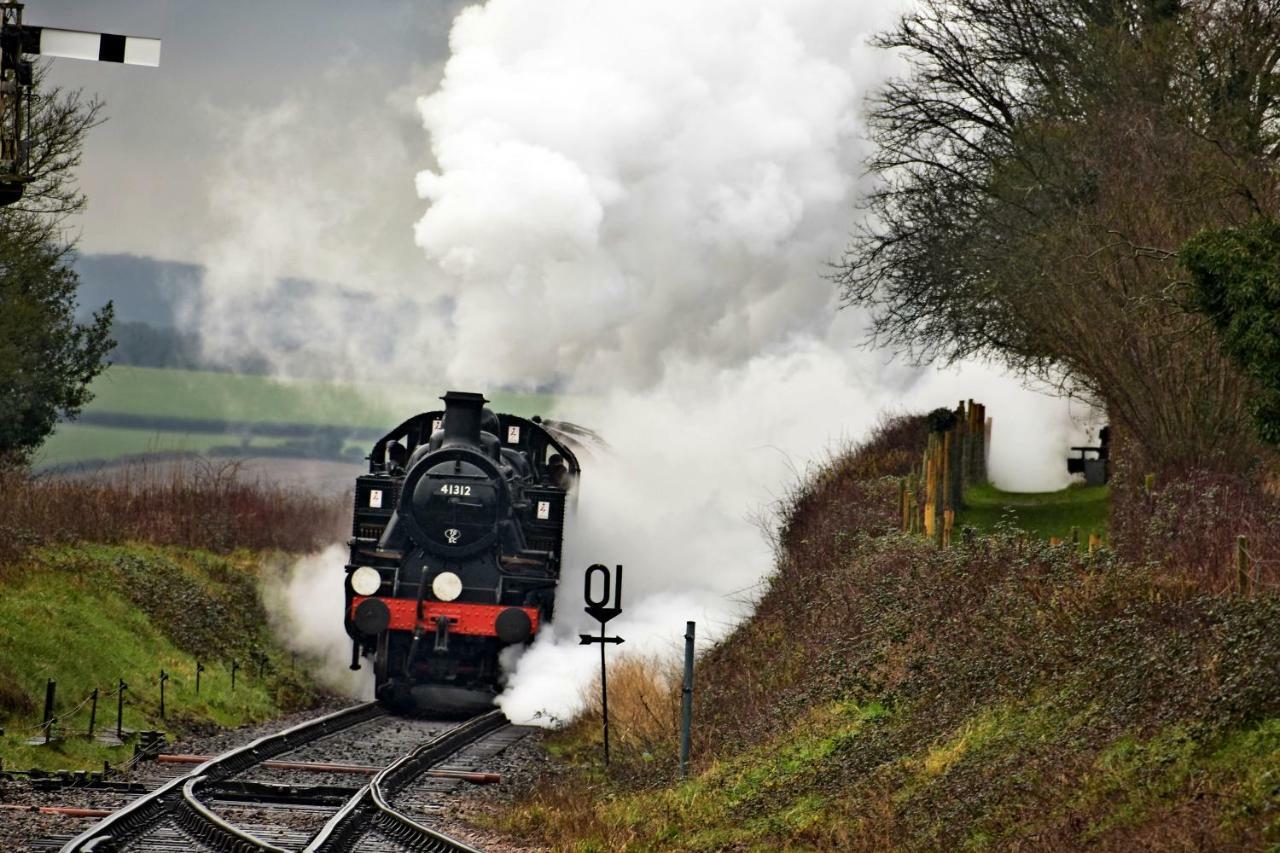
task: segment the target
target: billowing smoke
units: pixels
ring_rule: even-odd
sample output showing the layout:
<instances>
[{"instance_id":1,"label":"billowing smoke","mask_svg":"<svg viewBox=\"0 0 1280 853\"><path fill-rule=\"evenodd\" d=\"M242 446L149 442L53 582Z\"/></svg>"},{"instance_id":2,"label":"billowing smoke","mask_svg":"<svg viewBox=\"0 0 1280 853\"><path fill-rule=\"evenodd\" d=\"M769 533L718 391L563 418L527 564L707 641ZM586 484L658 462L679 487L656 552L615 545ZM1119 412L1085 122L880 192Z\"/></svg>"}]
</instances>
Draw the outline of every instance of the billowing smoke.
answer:
<instances>
[{"instance_id":1,"label":"billowing smoke","mask_svg":"<svg viewBox=\"0 0 1280 853\"><path fill-rule=\"evenodd\" d=\"M797 337L822 337L834 321L833 288L822 276L824 262L838 254L847 235L864 148L859 142L859 106L874 78L865 37L891 20L892 6L802 2L599 3L571 0L534 4L494 0L459 14L450 39L453 52L439 90L419 102L438 168L418 174L418 191L431 205L416 227L416 241L444 274L441 284L455 300L453 345L447 355L448 375L455 381L536 385L559 379L595 389L649 385L692 361L732 368L767 350L792 348Z\"/></svg>"},{"instance_id":2,"label":"billowing smoke","mask_svg":"<svg viewBox=\"0 0 1280 853\"><path fill-rule=\"evenodd\" d=\"M516 719L570 714L594 665L594 650L579 647L581 572L591 562L627 565L627 611L614 625L635 651L672 649L686 619L697 619L712 640L742 617L772 557L751 520L805 470L808 460L859 436L884 408L930 408L970 396L983 398L1001 420L992 468L1013 486L1053 488L1065 479L1059 448L1070 424L1056 405L980 368L923 376L885 365L882 355L848 349L861 339L858 316L839 316L823 263L838 255L851 228L862 158L859 111L885 60L865 42L895 14L893 7L813 2L604 3L492 1L463 11L451 32L452 53L439 89L419 102L438 167L418 175L417 190L431 205L414 232L455 306L446 373L454 382L564 386L584 396L567 398L560 413L601 430L616 452L585 471L556 625L518 664L501 704Z\"/></svg>"},{"instance_id":3,"label":"billowing smoke","mask_svg":"<svg viewBox=\"0 0 1280 853\"><path fill-rule=\"evenodd\" d=\"M373 675L368 665L358 672L349 670L351 641L345 634L340 617L344 606L345 548L335 545L318 554L308 556L290 563L270 563L263 567L261 594L274 630L293 651L305 656L309 671L324 685L344 695L366 699L373 699Z\"/></svg>"},{"instance_id":4,"label":"billowing smoke","mask_svg":"<svg viewBox=\"0 0 1280 853\"><path fill-rule=\"evenodd\" d=\"M380 161L361 156L355 176L308 172L319 150L340 157L349 127L333 139L287 110L266 123L246 150L267 150L270 186L296 200L271 216L251 212L272 205L251 187L258 207L234 210L233 236L210 249L205 308L224 317L205 330L217 348L258 347L283 369L320 364L337 373L423 382L421 398L398 401L409 415L445 389L547 388L557 392L556 415L597 428L614 452L588 462L570 535L557 622L515 665L502 704L515 719L571 713L594 666L594 651L577 646L582 572L593 561L627 566L625 614L612 625L635 651L674 650L686 619L696 619L704 641L721 635L745 615L772 558L754 522L819 456L861 437L882 411L920 411L971 397L987 403L995 419L992 470L1000 484L1027 491L1063 485L1063 449L1080 430L1065 402L1029 392L995 369L969 364L951 372L916 371L863 348L865 317L837 310L835 287L823 276L855 225L863 158L861 105L895 60L866 43L898 13L894 5L788 0L623 3L618 0L491 0L464 10L454 22L449 63L416 103L430 143L414 185L427 207L398 222L405 245L421 250L409 267L389 262L361 224ZM291 274L342 282L343 288L301 292L289 304L294 327L249 321L247 336L236 315ZM405 162L399 141L375 141L392 170Z\"/></svg>"},{"instance_id":5,"label":"billowing smoke","mask_svg":"<svg viewBox=\"0 0 1280 853\"><path fill-rule=\"evenodd\" d=\"M826 456L863 436L883 412L916 412L959 402L951 397L973 391L992 408L994 446L991 468L1012 487L1055 488L1067 480L1060 450L1072 425L1058 402L1038 397L1012 380L972 366L955 373L930 372L903 388L886 387L874 353L852 356L812 340L785 353L758 356L737 367L690 366L643 392L619 390L602 399L568 403L566 415L589 420L609 438L613 453L593 459L585 468L576 516L570 520L565 565L554 633L544 634L520 660L500 703L512 719L537 722L568 719L579 706L583 686L598 670L597 648L578 646L577 633L597 628L581 610L584 567L596 562L625 565L624 613L608 627L627 641L620 652L678 653L685 620L696 620L701 644L716 641L747 614L773 559L758 522L773 522L778 499Z\"/></svg>"}]
</instances>

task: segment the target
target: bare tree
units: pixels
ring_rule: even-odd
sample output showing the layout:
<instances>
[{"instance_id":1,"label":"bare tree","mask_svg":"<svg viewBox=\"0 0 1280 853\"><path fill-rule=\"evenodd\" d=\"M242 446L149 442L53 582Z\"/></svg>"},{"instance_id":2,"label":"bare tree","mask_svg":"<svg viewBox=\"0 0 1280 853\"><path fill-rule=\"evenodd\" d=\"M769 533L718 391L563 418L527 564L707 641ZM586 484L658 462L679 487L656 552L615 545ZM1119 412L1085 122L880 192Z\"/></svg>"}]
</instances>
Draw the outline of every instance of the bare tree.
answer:
<instances>
[{"instance_id":1,"label":"bare tree","mask_svg":"<svg viewBox=\"0 0 1280 853\"><path fill-rule=\"evenodd\" d=\"M872 105L872 131L879 148L870 165L881 181L868 203L870 224L854 237L836 276L847 303L873 307L875 339L925 361L987 356L1101 402L1153 464L1175 466L1196 458L1232 467L1249 458L1248 380L1220 355L1211 331L1184 307L1186 289L1175 252L1184 241L1205 226L1241 222L1276 207L1275 161L1278 150L1276 62L1280 57L1280 1L1270 0L925 0L878 43L907 55L912 73L887 85Z\"/></svg>"}]
</instances>

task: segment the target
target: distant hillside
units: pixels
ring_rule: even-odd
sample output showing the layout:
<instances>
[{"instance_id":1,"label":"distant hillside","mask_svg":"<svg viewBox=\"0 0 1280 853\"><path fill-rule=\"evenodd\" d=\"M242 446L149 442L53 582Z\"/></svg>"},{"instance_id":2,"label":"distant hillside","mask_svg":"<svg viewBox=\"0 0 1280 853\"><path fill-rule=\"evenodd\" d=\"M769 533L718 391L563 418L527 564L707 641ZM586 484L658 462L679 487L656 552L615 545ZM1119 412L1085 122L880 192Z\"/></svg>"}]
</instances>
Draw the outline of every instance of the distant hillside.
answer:
<instances>
[{"instance_id":1,"label":"distant hillside","mask_svg":"<svg viewBox=\"0 0 1280 853\"><path fill-rule=\"evenodd\" d=\"M198 315L203 268L199 265L126 254L88 254L76 256L73 265L81 280L78 298L80 317L84 319L110 301L116 310L112 334L118 345L110 356L113 363L132 366L206 370L253 374L268 373L268 362L255 352L246 352L230 361L213 361L204 357L199 328L191 318ZM256 309L268 313L293 311L320 291L330 300L344 301L350 310L359 310L364 298L340 286L297 279L283 279L274 297Z\"/></svg>"},{"instance_id":2,"label":"distant hillside","mask_svg":"<svg viewBox=\"0 0 1280 853\"><path fill-rule=\"evenodd\" d=\"M81 314L86 316L109 301L114 303L117 320L126 323L143 323L156 327L173 327L178 310L184 301L194 296L200 283L201 268L196 265L125 254L84 254L76 257L73 266L80 277L79 304Z\"/></svg>"}]
</instances>

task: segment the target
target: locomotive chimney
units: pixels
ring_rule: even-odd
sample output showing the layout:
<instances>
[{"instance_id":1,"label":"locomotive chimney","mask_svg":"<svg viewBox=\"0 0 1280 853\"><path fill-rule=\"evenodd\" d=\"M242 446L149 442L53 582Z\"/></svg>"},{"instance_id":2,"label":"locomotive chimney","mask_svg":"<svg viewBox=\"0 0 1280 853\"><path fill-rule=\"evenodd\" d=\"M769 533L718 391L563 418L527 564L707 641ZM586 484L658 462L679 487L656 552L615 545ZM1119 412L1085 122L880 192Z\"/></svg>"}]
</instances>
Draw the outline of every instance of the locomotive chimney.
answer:
<instances>
[{"instance_id":1,"label":"locomotive chimney","mask_svg":"<svg viewBox=\"0 0 1280 853\"><path fill-rule=\"evenodd\" d=\"M489 401L482 394L466 392L449 391L441 399L445 402L444 435L441 447L460 445L478 446L480 442L482 413L484 405Z\"/></svg>"}]
</instances>

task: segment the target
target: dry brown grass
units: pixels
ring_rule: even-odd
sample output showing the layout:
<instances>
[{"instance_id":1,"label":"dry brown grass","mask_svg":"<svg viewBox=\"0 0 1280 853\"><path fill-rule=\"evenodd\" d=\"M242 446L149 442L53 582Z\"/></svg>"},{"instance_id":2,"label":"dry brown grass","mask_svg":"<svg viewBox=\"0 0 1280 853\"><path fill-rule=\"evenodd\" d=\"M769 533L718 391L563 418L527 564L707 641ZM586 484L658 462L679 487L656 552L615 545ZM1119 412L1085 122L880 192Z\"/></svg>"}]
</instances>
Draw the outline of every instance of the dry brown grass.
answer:
<instances>
[{"instance_id":1,"label":"dry brown grass","mask_svg":"<svg viewBox=\"0 0 1280 853\"><path fill-rule=\"evenodd\" d=\"M786 499L779 525L777 569L752 618L698 660L692 781L674 788L679 689L674 672L657 661L619 658L609 671L613 762L607 773L598 765L599 711L593 707L552 742L572 764L557 768L509 812L503 827L557 849L958 849L985 844L1002 849L1252 849L1274 839L1264 811L1280 691L1274 675L1280 662L1279 601L1268 589L1251 597L1224 594L1183 559L1202 560L1218 525L1240 513L1217 481L1173 488L1152 507L1129 506L1142 532L1178 522L1184 545L1165 565L1128 562L1110 550L1091 555L1006 533L961 540L947 551L898 531L896 466L919 450L921 420L889 420L866 445L836 460ZM1212 524L1188 529L1185 516L1207 513ZM948 760L925 772L943 746ZM841 733L853 713L864 722Z\"/></svg>"},{"instance_id":2,"label":"dry brown grass","mask_svg":"<svg viewBox=\"0 0 1280 853\"><path fill-rule=\"evenodd\" d=\"M622 654L611 660L608 669L608 688L611 746L616 746L628 755L641 756L648 752L651 760L660 753L669 753L672 744L678 736L681 689L681 671L678 663L658 656ZM584 709L572 724L585 735L592 736L600 730L602 714L599 677L583 692Z\"/></svg>"},{"instance_id":3,"label":"dry brown grass","mask_svg":"<svg viewBox=\"0 0 1280 853\"><path fill-rule=\"evenodd\" d=\"M190 460L157 468L141 463L91 477L74 479L35 475L19 467L0 467L0 565L13 563L34 545L71 541L114 543L134 541L228 552L239 548L302 551L314 549L340 538L349 522L350 502L345 496L326 496L245 478L237 463Z\"/></svg>"},{"instance_id":4,"label":"dry brown grass","mask_svg":"<svg viewBox=\"0 0 1280 853\"><path fill-rule=\"evenodd\" d=\"M1184 579L1210 595L1280 590L1280 500L1262 476L1245 477L1195 470L1157 477L1154 489L1147 491L1144 477L1134 475L1133 468L1122 463L1112 486L1112 539L1119 554L1128 561L1154 564L1171 577ZM1243 535L1247 559L1244 584L1238 576L1236 560L1238 540Z\"/></svg>"}]
</instances>

